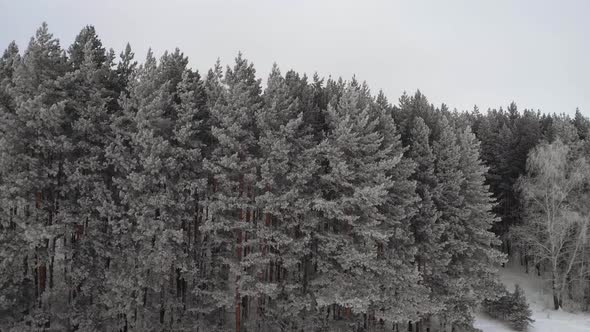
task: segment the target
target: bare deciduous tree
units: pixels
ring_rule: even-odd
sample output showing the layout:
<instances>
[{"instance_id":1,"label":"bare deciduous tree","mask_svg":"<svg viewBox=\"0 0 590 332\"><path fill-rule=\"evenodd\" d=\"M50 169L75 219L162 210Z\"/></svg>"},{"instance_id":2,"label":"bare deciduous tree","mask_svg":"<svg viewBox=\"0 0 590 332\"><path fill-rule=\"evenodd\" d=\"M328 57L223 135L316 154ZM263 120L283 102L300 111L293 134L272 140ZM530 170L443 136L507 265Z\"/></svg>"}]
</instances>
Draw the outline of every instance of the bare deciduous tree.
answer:
<instances>
[{"instance_id":1,"label":"bare deciduous tree","mask_svg":"<svg viewBox=\"0 0 590 332\"><path fill-rule=\"evenodd\" d=\"M554 306L557 311L562 305L562 294L568 283L568 277L577 263L586 242L587 231L590 220L590 213L584 209L583 205L586 195L586 186L590 177L590 168L585 158L574 158L571 154L568 146L558 140L551 144L543 143L533 150L527 159L527 174L520 179L518 185L522 196L525 209L525 216L523 225L514 228L513 233L520 243L530 249L538 261L550 265Z\"/></svg>"}]
</instances>

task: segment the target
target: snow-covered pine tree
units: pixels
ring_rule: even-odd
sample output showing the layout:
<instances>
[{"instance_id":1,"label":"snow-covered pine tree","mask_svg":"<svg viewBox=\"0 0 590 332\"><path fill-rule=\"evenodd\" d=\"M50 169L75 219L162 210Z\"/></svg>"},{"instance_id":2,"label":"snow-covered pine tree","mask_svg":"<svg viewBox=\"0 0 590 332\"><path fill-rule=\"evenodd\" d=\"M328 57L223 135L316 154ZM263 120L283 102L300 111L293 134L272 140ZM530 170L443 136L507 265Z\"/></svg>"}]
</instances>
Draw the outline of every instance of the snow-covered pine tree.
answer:
<instances>
[{"instance_id":1,"label":"snow-covered pine tree","mask_svg":"<svg viewBox=\"0 0 590 332\"><path fill-rule=\"evenodd\" d=\"M166 53L162 56L157 71L156 81L159 86L152 101L139 109L136 116L138 127L137 151L144 175L146 179L158 174L149 185L142 180L142 184L152 188L150 194L143 194L149 204L140 208L147 212L146 217L151 218L157 224L149 259L155 259L148 273L158 284L154 290L154 303L158 301L160 325L174 330L186 306L183 302L186 297L185 278L191 277L193 282L198 282L194 274L197 268L185 249L188 232L187 224L195 215L197 194L205 190L201 175L202 166L199 137L200 123L198 106L200 94L198 77L186 69L188 60L177 48L174 53ZM183 321L184 328L190 328L190 322Z\"/></svg>"},{"instance_id":2,"label":"snow-covered pine tree","mask_svg":"<svg viewBox=\"0 0 590 332\"><path fill-rule=\"evenodd\" d=\"M526 300L525 294L520 285L516 284L514 292L510 295L512 307L511 305L510 311L507 318L510 323L515 330L519 331L523 331L527 329L534 321L531 317L532 313Z\"/></svg>"},{"instance_id":3,"label":"snow-covered pine tree","mask_svg":"<svg viewBox=\"0 0 590 332\"><path fill-rule=\"evenodd\" d=\"M518 198L513 189L513 185L524 168L524 161L530 148L535 145L541 133L533 131L534 120L527 116L516 118L513 123L508 117L508 113L500 109L490 111L478 121L477 129L473 131L481 142L480 153L481 159L489 168L486 174L487 183L497 199L497 203L494 207L494 212L501 216L501 220L493 225L494 233L504 238L504 247L506 251L511 250L507 235L510 226L518 222L520 215ZM531 131L530 134L523 135L523 122L532 124L527 126L526 130Z\"/></svg>"},{"instance_id":4,"label":"snow-covered pine tree","mask_svg":"<svg viewBox=\"0 0 590 332\"><path fill-rule=\"evenodd\" d=\"M12 82L7 85L14 107L13 111L2 106L0 159L2 220L7 220L11 229L9 243L13 244L11 257L2 255L2 263L13 275L7 288L2 287L2 297L6 294L8 301L15 300L14 295L18 294L18 300L15 304L15 315L3 316L2 325L15 323L14 328L23 330L27 323L36 328L51 325L52 315L63 295L54 288L54 266L56 254L56 243L63 233L58 207L65 194L63 166L71 148L68 135L71 130L63 93L55 82L67 72L66 59L58 41L49 33L47 25L43 24L31 40L21 60L14 64ZM7 322L3 318L17 321Z\"/></svg>"},{"instance_id":5,"label":"snow-covered pine tree","mask_svg":"<svg viewBox=\"0 0 590 332\"><path fill-rule=\"evenodd\" d=\"M202 86L204 100L197 103L207 112L201 123L203 139L203 145L200 151L204 159L202 170L206 185L205 191L199 195L194 227L195 235L193 246L193 255L196 255L199 266L197 287L192 289L194 300L198 305L197 313L199 326L203 326L204 330L221 331L230 324L226 322L225 308L222 302L223 290L227 284L227 275L224 270L224 260L218 257L219 249L222 244L213 230L208 229L211 222L209 204L212 193L216 190L214 176L211 170L211 165L207 165L207 160L211 160L211 155L218 145L214 134L212 125L216 121L211 111L216 107L223 107L226 96L226 91L223 81L223 72L219 58L213 68L209 70ZM231 309L234 301L226 306ZM199 99L198 94L194 98Z\"/></svg>"},{"instance_id":6,"label":"snow-covered pine tree","mask_svg":"<svg viewBox=\"0 0 590 332\"><path fill-rule=\"evenodd\" d=\"M416 254L411 247L412 236L409 230L409 219L413 213L412 206L416 201L414 183L408 179L413 166L403 159L404 151L390 116L361 98L362 91L356 87L346 86L337 104L331 103L328 109L328 122L330 129L325 140L317 147L318 158L326 161L326 171L319 174L317 195L313 202L318 229L311 235L315 272L310 285L322 314L331 317L324 323L335 328L335 320L346 319L357 325L374 326L381 321L389 323L417 318L417 307L421 302L417 297L419 290L417 271L412 266L408 257Z\"/></svg>"},{"instance_id":7,"label":"snow-covered pine tree","mask_svg":"<svg viewBox=\"0 0 590 332\"><path fill-rule=\"evenodd\" d=\"M306 314L313 305L308 288L308 280L310 273L310 233L314 231L308 227L306 219L309 214L310 203L312 199L313 177L319 166L314 162L313 147L315 146L310 128L313 124L304 122L304 111L299 100L308 100L307 104L311 107L311 92L304 79L300 80L294 72L289 72L286 78L281 77L279 69L275 66L270 74L266 90L264 94L265 106L257 115L258 126L260 130L260 156L259 163L261 174L259 188L266 193L260 196L257 202L262 210L265 226L261 234L265 249L261 254L268 262L263 273L264 280L278 287L275 296L269 295L270 302L263 313L274 319L274 326L286 329L302 328L310 329L313 320L308 319Z\"/></svg>"},{"instance_id":8,"label":"snow-covered pine tree","mask_svg":"<svg viewBox=\"0 0 590 332\"><path fill-rule=\"evenodd\" d=\"M382 96L372 103L373 111L378 120L377 132L383 136L385 146L389 146L394 152L391 158L401 152L402 156L398 165L386 173L393 181L393 187L388 193L389 197L387 203L383 208L389 220L393 222L387 227L392 227L395 231L389 241L390 258L396 267L394 269L397 274L395 283L397 299L403 304L402 310L390 304L392 311L385 314L383 319L388 321L397 319L402 324L405 317L410 320L409 324L415 325L417 329L421 327L420 319L433 310L432 306L428 301L428 291L421 281L420 271L416 267L416 255L418 249L412 228L412 218L418 212L416 207L420 199L416 189L417 181L411 177L416 170L416 163L405 155L409 148L403 146L401 135L392 115L392 108ZM366 95L370 94L367 84L363 83L360 90ZM364 99L369 103L369 97Z\"/></svg>"},{"instance_id":9,"label":"snow-covered pine tree","mask_svg":"<svg viewBox=\"0 0 590 332\"><path fill-rule=\"evenodd\" d=\"M146 251L141 249L149 246L151 239L145 239L141 234L140 227L147 227L149 220L141 225L134 214L141 215L144 211L132 209L133 204L149 203L137 201L141 193L137 192L142 189L138 183L135 191L133 181L140 177L134 177L134 173L139 171L139 162L136 153L136 143L139 127L136 118L140 108L149 103L148 98L153 100L157 89L155 85L157 73L157 63L150 49L144 64L130 77L128 91L120 96L119 103L122 111L112 115L111 124L114 137L107 148L107 158L113 166L114 198L113 216L112 223L113 241L111 245L124 255L113 256L107 279L107 286L109 298L107 309L113 316L120 317L121 327L125 326L132 329L147 326L151 323L143 314L144 303L147 302L147 271L148 267L144 267Z\"/></svg>"},{"instance_id":10,"label":"snow-covered pine tree","mask_svg":"<svg viewBox=\"0 0 590 332\"><path fill-rule=\"evenodd\" d=\"M479 158L479 143L468 127L459 133L448 122L444 116L439 123L439 136L434 146L436 159L435 174L439 185L435 192L434 201L441 215L440 219L443 230L441 238L444 252L450 260L446 267L440 266L440 270L435 272L432 279L434 295L443 301L445 308L441 314L444 321L455 326L471 326L473 318L472 312L474 307L485 298L491 296L497 283L496 276L496 265L503 261L503 256L493 247L499 244L494 235L490 230L496 219L491 212L493 204L488 188L484 183L486 169Z\"/></svg>"},{"instance_id":11,"label":"snow-covered pine tree","mask_svg":"<svg viewBox=\"0 0 590 332\"><path fill-rule=\"evenodd\" d=\"M224 92L225 90L223 83L223 69L220 62L218 58L213 68L209 69L204 84L208 110L209 109L212 109L216 103L223 103Z\"/></svg>"},{"instance_id":12,"label":"snow-covered pine tree","mask_svg":"<svg viewBox=\"0 0 590 332\"><path fill-rule=\"evenodd\" d=\"M3 112L14 112L14 107L15 109L13 98L10 92L10 88L14 85L13 78L14 72L21 59L18 47L14 41L10 43L0 59L0 107L3 108Z\"/></svg>"},{"instance_id":13,"label":"snow-covered pine tree","mask_svg":"<svg viewBox=\"0 0 590 332\"><path fill-rule=\"evenodd\" d=\"M130 93L137 86L138 74L137 63L134 59L134 54L127 43L125 51L120 54L120 59L115 70L117 83L116 90L120 94L116 100L118 109L110 115L110 125L108 131L112 136L105 150L108 166L109 187L112 195L112 205L110 210L109 225L111 236L110 246L115 254L111 257L105 281L108 292L105 296L105 316L116 317L112 325L123 330L131 327L136 318L136 302L140 302L135 298L134 270L135 272L133 240L131 236L134 225L126 212L127 206L125 194L126 178L133 166L131 145L132 133L137 130L133 119L137 110ZM153 58L150 51L148 59Z\"/></svg>"},{"instance_id":14,"label":"snow-covered pine tree","mask_svg":"<svg viewBox=\"0 0 590 332\"><path fill-rule=\"evenodd\" d=\"M129 43L127 43L124 51L120 53L119 58L120 58L117 64L116 75L118 79L117 90L119 94L123 93L128 94L128 90L129 82L135 72L137 68L137 61L134 60L135 55L132 51L131 47Z\"/></svg>"},{"instance_id":15,"label":"snow-covered pine tree","mask_svg":"<svg viewBox=\"0 0 590 332\"><path fill-rule=\"evenodd\" d=\"M60 275L59 286L63 288L65 294L71 294L67 298L68 320L64 322L70 329L78 328L85 329L96 327L104 327L104 311L105 273L109 267L110 257L116 254L111 251L110 241L111 235L109 222L112 203L112 185L110 175L110 169L106 156L105 149L112 137L110 130L111 115L118 110L109 108L116 93L112 88L116 80L113 70L113 53L106 54L96 34L86 39L84 47L77 55L83 58L80 63L70 63L76 69L59 79L59 86L67 93L65 109L71 122L70 140L71 144L71 152L63 166L64 184L67 189L60 206L60 221L64 225L62 246L63 264L58 271L63 271ZM77 40L87 32L86 28L80 33Z\"/></svg>"},{"instance_id":16,"label":"snow-covered pine tree","mask_svg":"<svg viewBox=\"0 0 590 332\"><path fill-rule=\"evenodd\" d=\"M68 50L68 60L74 69L78 69L89 58L88 51L93 52L93 53L90 57L98 64L102 64L108 60L106 51L93 26L85 26L76 37L73 43ZM90 43L90 45L86 44Z\"/></svg>"},{"instance_id":17,"label":"snow-covered pine tree","mask_svg":"<svg viewBox=\"0 0 590 332\"><path fill-rule=\"evenodd\" d=\"M185 68L181 79L176 88L176 95L179 103L175 104L176 114L176 120L173 131L173 146L177 167L169 172L176 186L171 191L175 192L176 210L183 234L182 252L177 248L180 261L174 272L174 283L176 290L175 294L178 300L173 303L173 316L179 324L172 325L177 329L195 330L193 328L203 326L206 330L208 325L202 313L207 311L208 300L198 296L203 284L203 277L209 269L208 262L204 254L208 249L204 247L202 232L198 229L204 218L204 203L207 192L207 176L204 170L203 161L203 154L206 149L210 134L203 81L198 73Z\"/></svg>"},{"instance_id":18,"label":"snow-covered pine tree","mask_svg":"<svg viewBox=\"0 0 590 332\"><path fill-rule=\"evenodd\" d=\"M304 122L298 97L306 92L294 93L286 78L283 77L275 64L269 76L266 90L263 95L265 104L256 114L257 127L260 133L258 142L259 156L257 163L260 170L260 177L257 182L258 191L263 193L255 199L261 215L256 225L259 250L249 255L258 271L256 305L256 330L280 330L307 329L312 327L306 325L306 313L313 304L306 292L305 273L309 243L309 229L304 225L312 197L309 189L317 166L312 156L313 138ZM295 80L291 72L291 84Z\"/></svg>"},{"instance_id":19,"label":"snow-covered pine tree","mask_svg":"<svg viewBox=\"0 0 590 332\"><path fill-rule=\"evenodd\" d=\"M432 196L437 189L437 179L434 174L435 158L429 142L430 130L420 117L415 117L413 126L410 131L409 141L410 145L407 154L417 165L412 177L417 183L416 190L421 200L418 206L418 212L412 219L412 226L418 247L417 264L420 271L428 270L428 265L425 260L441 260L436 257L442 250L436 246L442 230L440 225L437 224L439 214L432 200Z\"/></svg>"},{"instance_id":20,"label":"snow-covered pine tree","mask_svg":"<svg viewBox=\"0 0 590 332\"><path fill-rule=\"evenodd\" d=\"M149 51L145 62L131 81L128 96L122 96L121 103L123 110L113 121L115 136L108 153L118 174L115 182L119 191L119 215L114 225L121 249L129 255L118 255L111 277L112 311L122 314L128 325L136 329L173 327L177 313L177 291L172 280L183 264L183 233L182 224L186 219L186 212L176 203L193 194L185 191L177 184L180 168L175 149L174 128L178 120L174 102L176 87L171 87L172 82L178 82L182 79L174 76L183 74L177 71L172 75L167 76ZM186 59L181 55L175 58L181 68L186 65ZM168 61L169 54L165 54L161 63ZM191 208L189 203L186 208Z\"/></svg>"},{"instance_id":21,"label":"snow-covered pine tree","mask_svg":"<svg viewBox=\"0 0 590 332\"><path fill-rule=\"evenodd\" d=\"M17 228L12 216L15 202L4 195L0 195L0 244L0 268L3 272L0 276L0 298L0 317L12 317L12 319L19 319L13 314L15 310L22 311L26 306L26 299L22 292L22 261L17 260L21 257L23 248L22 235ZM13 74L15 68L21 61L19 52L15 42L11 42L0 58L0 143L1 159L5 158L5 153L9 153L11 131L15 129L6 125L14 122L16 107L11 89L14 85ZM0 164L0 186L5 182L4 177L11 173L6 173L4 160ZM0 328L5 327L12 323L10 319L0 319Z\"/></svg>"},{"instance_id":22,"label":"snow-covered pine tree","mask_svg":"<svg viewBox=\"0 0 590 332\"><path fill-rule=\"evenodd\" d=\"M508 321L516 331L522 331L535 321L531 318L532 313L526 300L524 292L518 284L515 285L515 289L513 293L508 292L504 285L498 284L499 287L496 291L497 298L493 299L487 299L483 301L483 309L492 317L501 320Z\"/></svg>"},{"instance_id":23,"label":"snow-covered pine tree","mask_svg":"<svg viewBox=\"0 0 590 332\"><path fill-rule=\"evenodd\" d=\"M462 205L462 211L460 224L451 226L457 246L462 249L454 252L451 264L451 270L460 275L462 282L461 296L455 296L455 300L461 299L463 308L474 308L485 298L493 296L498 279L497 268L505 259L498 249L500 242L491 229L493 224L499 220L492 212L494 201L489 190L489 186L485 184L485 175L487 171L480 158L480 144L469 126L458 133L458 143L460 151L459 169L463 177L460 193ZM466 324L471 323L467 319Z\"/></svg>"},{"instance_id":24,"label":"snow-covered pine tree","mask_svg":"<svg viewBox=\"0 0 590 332\"><path fill-rule=\"evenodd\" d=\"M318 142L322 139L326 128L325 114L326 108L322 108L323 93L322 80L315 74L312 83L308 83L308 79L305 74L301 76L296 71L290 70L285 75L285 82L288 87L290 96L297 99L298 110L303 116L303 121L310 135Z\"/></svg>"},{"instance_id":25,"label":"snow-covered pine tree","mask_svg":"<svg viewBox=\"0 0 590 332\"><path fill-rule=\"evenodd\" d=\"M487 314L496 319L504 320L510 312L511 308L511 303L512 295L508 291L504 285L500 283L496 291L495 297L491 299L485 299L482 303L482 308Z\"/></svg>"},{"instance_id":26,"label":"snow-covered pine tree","mask_svg":"<svg viewBox=\"0 0 590 332\"><path fill-rule=\"evenodd\" d=\"M216 301L211 309L217 311L221 323L227 328L233 328L239 332L243 325L243 321L252 316L250 301L258 294L254 282L257 278L252 260L248 257L258 243L255 237L256 223L260 218L255 208L257 168L256 163L257 138L255 114L262 106L260 80L256 78L254 66L239 54L232 69L228 68L219 85L215 81L207 82L208 89L214 88L219 94L210 103L212 134L216 144L210 155L205 162L205 168L212 176L212 189L207 202L208 215L201 228L208 239L208 244L212 250L213 280L215 284L208 290ZM218 69L210 74L211 80L219 78L220 74Z\"/></svg>"},{"instance_id":27,"label":"snow-covered pine tree","mask_svg":"<svg viewBox=\"0 0 590 332\"><path fill-rule=\"evenodd\" d=\"M399 128L403 143L407 145L409 136L411 131L416 117L420 117L430 129L431 134L430 139L437 135L437 123L439 120L439 116L432 105L430 104L425 95L418 90L413 96L404 93L399 99L399 105L394 108L392 114Z\"/></svg>"},{"instance_id":28,"label":"snow-covered pine tree","mask_svg":"<svg viewBox=\"0 0 590 332\"><path fill-rule=\"evenodd\" d=\"M312 82L308 85L309 92L306 94L309 94L311 99L310 104L306 103L306 98L300 99L301 105L308 105L303 109L304 115L304 121L309 128L314 137L315 141L318 142L322 140L325 132L327 130L326 117L326 111L328 102L324 87L324 79L319 77L317 73L313 75ZM287 81L290 82L289 77L287 75Z\"/></svg>"},{"instance_id":29,"label":"snow-covered pine tree","mask_svg":"<svg viewBox=\"0 0 590 332\"><path fill-rule=\"evenodd\" d=\"M460 292L462 284L460 267L457 256L464 248L465 244L461 240L463 233L462 218L468 214L462 209L464 198L461 194L461 186L464 180L464 176L459 167L461 155L455 130L449 123L445 115L437 124L439 134L433 144L433 149L435 156L435 175L437 179L437 189L433 198L436 207L440 214L439 222L443 230L441 237L442 251L450 262L445 266L439 266L438 270L432 272L431 287L434 297L443 303L445 307L440 314L443 324L453 324L469 317L469 308L464 306L463 302L454 300Z\"/></svg>"},{"instance_id":30,"label":"snow-covered pine tree","mask_svg":"<svg viewBox=\"0 0 590 332\"><path fill-rule=\"evenodd\" d=\"M590 131L590 120L582 114L579 108L576 108L575 117L574 115L573 123L577 130L578 136L580 140L584 140L589 137Z\"/></svg>"},{"instance_id":31,"label":"snow-covered pine tree","mask_svg":"<svg viewBox=\"0 0 590 332\"><path fill-rule=\"evenodd\" d=\"M411 226L417 249L416 258L416 265L426 287L432 288L437 286L432 282L436 272L443 270L450 260L440 240L444 228L439 219L440 213L437 209L432 197L437 195L438 188L435 173L435 157L429 141L430 130L421 117L415 117L409 136L409 148L407 154L416 164L415 171L411 178L416 181L416 191L420 198L417 207L417 213L412 217ZM441 308L441 300L434 295L430 298L430 308L427 309L423 318L427 321L429 316L437 313Z\"/></svg>"},{"instance_id":32,"label":"snow-covered pine tree","mask_svg":"<svg viewBox=\"0 0 590 332\"><path fill-rule=\"evenodd\" d=\"M561 140L564 144L571 145L579 141L579 137L578 130L571 118L567 114L561 113L563 114L553 114L552 119L551 125L548 131L548 138L550 142Z\"/></svg>"}]
</instances>

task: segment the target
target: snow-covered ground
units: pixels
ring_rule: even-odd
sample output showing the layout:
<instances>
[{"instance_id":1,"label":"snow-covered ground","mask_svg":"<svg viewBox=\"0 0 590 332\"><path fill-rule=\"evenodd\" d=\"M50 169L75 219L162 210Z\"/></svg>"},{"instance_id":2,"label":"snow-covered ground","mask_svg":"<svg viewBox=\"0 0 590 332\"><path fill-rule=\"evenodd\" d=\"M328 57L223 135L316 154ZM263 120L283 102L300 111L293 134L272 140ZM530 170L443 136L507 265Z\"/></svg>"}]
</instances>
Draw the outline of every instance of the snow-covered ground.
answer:
<instances>
[{"instance_id":1,"label":"snow-covered ground","mask_svg":"<svg viewBox=\"0 0 590 332\"><path fill-rule=\"evenodd\" d=\"M506 268L500 268L501 279L510 291L514 291L514 285L517 283L522 287L533 314L534 323L527 331L532 332L590 332L590 314L586 313L571 313L560 310L556 311L552 309L552 298L550 289L545 281L541 278L536 276L534 267L529 274L522 272L519 265L512 263ZM475 326L485 332L512 332L513 330L506 324L489 317L484 314L478 314L476 318Z\"/></svg>"}]
</instances>

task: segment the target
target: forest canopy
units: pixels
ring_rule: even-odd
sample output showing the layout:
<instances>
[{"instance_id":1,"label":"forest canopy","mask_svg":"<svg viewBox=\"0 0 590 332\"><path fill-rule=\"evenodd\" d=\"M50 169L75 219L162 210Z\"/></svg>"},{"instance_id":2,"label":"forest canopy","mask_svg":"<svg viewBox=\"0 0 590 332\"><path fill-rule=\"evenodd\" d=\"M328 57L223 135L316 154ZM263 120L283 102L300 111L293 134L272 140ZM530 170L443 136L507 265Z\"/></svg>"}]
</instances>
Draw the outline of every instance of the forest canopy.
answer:
<instances>
[{"instance_id":1,"label":"forest canopy","mask_svg":"<svg viewBox=\"0 0 590 332\"><path fill-rule=\"evenodd\" d=\"M66 50L43 23L23 52L12 42L0 57L0 322L0 330L54 329L68 331L315 331L392 329L422 331L434 325L448 330L472 326L474 310L485 300L499 297L498 269L509 255L520 255L524 263L553 269L557 310L565 297L587 306L590 302L589 246L586 241L588 210L572 193L586 193L589 122L578 109L574 117L518 109L514 102L505 109L450 111L446 105L433 106L422 93L404 94L393 105L382 92L373 93L365 82L310 76L273 67L264 87L252 63L241 54L225 69L218 60L206 74L190 69L187 58L178 48L157 57L150 51L140 63L129 45L118 55L104 47L93 26L85 26ZM535 197L550 185L558 200L569 202L552 220L554 228L542 228L531 216L546 216L549 210L534 206ZM553 256L541 250L557 235L563 246ZM580 284L587 291L574 294L570 288ZM570 159L578 167L566 167Z\"/></svg>"}]
</instances>

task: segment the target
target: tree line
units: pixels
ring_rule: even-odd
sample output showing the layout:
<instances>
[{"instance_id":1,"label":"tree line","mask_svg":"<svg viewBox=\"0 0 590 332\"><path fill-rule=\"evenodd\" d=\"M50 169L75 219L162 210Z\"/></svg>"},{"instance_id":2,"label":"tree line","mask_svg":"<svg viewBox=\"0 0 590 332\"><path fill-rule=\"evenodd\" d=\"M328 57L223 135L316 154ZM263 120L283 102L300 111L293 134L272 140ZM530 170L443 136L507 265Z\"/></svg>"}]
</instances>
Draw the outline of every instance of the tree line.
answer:
<instances>
[{"instance_id":1,"label":"tree line","mask_svg":"<svg viewBox=\"0 0 590 332\"><path fill-rule=\"evenodd\" d=\"M403 95L395 106L380 92L374 95L365 82L307 76L273 67L264 88L252 64L240 54L225 70L219 61L204 76L188 67L188 58L178 49L156 58L150 50L140 65L129 44L117 58L113 50L106 50L92 26L85 26L66 51L43 23L22 53L12 42L0 59L0 274L0 330L133 331L298 331L371 330L454 331L471 327L478 303L500 295L497 269L512 250L517 226L527 225L524 211L529 196L519 194L533 181L518 180L526 171L526 156L541 142L584 146L589 122L578 112L575 119L526 110L520 114L513 103L505 110L459 112L431 105L423 94ZM574 271L585 271L577 256L557 289L565 289ZM545 264L530 242L515 241L528 249L522 257Z\"/></svg>"}]
</instances>

